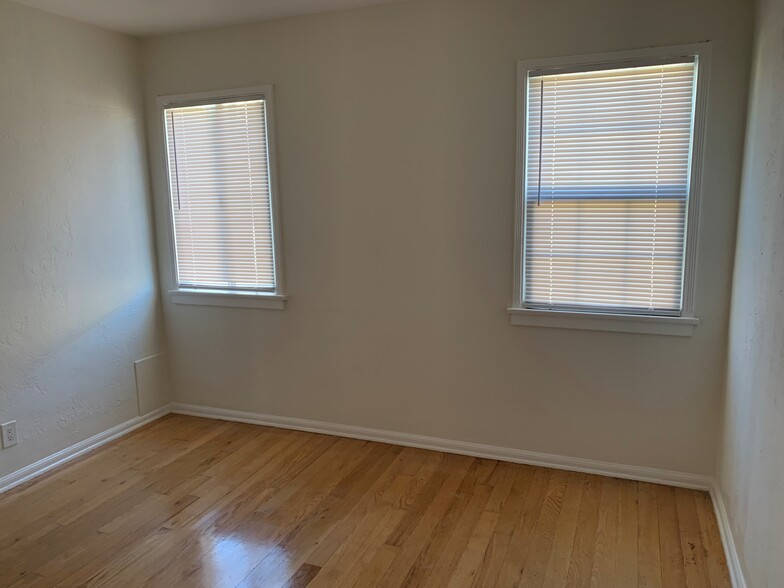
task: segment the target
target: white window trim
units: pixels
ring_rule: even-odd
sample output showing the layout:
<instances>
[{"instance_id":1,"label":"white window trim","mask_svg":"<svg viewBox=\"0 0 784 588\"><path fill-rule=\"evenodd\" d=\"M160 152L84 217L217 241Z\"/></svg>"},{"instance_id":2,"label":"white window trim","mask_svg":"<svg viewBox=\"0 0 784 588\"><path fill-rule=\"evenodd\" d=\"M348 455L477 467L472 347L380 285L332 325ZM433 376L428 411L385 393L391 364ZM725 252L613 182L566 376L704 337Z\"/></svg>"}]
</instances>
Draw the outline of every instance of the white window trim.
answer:
<instances>
[{"instance_id":1,"label":"white window trim","mask_svg":"<svg viewBox=\"0 0 784 588\"><path fill-rule=\"evenodd\" d=\"M515 223L515 244L513 278L513 301L509 309L511 325L642 333L665 335L690 336L700 321L694 315L701 179L704 152L703 148L711 48L710 42L576 56L523 60L517 63L517 129ZM527 308L523 301L522 275L525 243L524 227L525 203L524 187L526 174L527 84L528 73L533 70L581 67L611 67L645 65L652 61L698 56L698 63L690 176L690 191L688 199L684 264L682 310L680 316L663 316L609 313L594 311L580 312Z\"/></svg>"},{"instance_id":2,"label":"white window trim","mask_svg":"<svg viewBox=\"0 0 784 588\"><path fill-rule=\"evenodd\" d=\"M516 308L509 308L511 324L517 326L542 327L650 334L681 336L692 336L695 327L700 324L700 320L692 317L685 317L637 315L540 310Z\"/></svg>"},{"instance_id":3,"label":"white window trim","mask_svg":"<svg viewBox=\"0 0 784 588\"><path fill-rule=\"evenodd\" d=\"M179 304L271 309L284 310L286 299L282 266L282 244L275 130L275 114L274 87L270 84L218 91L159 96L157 102L162 124L163 155L167 184L166 194L168 199L166 206L168 216L169 256L172 282L176 287L169 291L172 302ZM180 287L178 283L177 268L176 245L172 207L171 181L167 157L165 115L165 109L175 107L192 106L239 99L261 99L265 101L270 184L271 190L270 200L272 225L275 290L253 290L213 289Z\"/></svg>"},{"instance_id":4,"label":"white window trim","mask_svg":"<svg viewBox=\"0 0 784 588\"><path fill-rule=\"evenodd\" d=\"M287 296L261 291L216 290L208 289L194 289L180 288L169 291L173 303L180 304L206 306L216 306L284 310Z\"/></svg>"}]
</instances>

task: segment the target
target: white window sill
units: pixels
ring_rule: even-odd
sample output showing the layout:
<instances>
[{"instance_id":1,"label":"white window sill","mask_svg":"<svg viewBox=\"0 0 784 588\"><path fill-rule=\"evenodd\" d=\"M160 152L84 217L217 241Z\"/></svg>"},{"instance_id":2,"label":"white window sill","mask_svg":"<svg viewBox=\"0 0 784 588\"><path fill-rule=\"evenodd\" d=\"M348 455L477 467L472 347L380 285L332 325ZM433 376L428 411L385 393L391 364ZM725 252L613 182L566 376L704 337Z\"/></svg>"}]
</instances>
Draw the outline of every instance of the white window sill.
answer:
<instances>
[{"instance_id":1,"label":"white window sill","mask_svg":"<svg viewBox=\"0 0 784 588\"><path fill-rule=\"evenodd\" d=\"M169 290L173 304L179 304L247 308L283 310L285 305L286 296L274 293L247 291L226 290L184 289Z\"/></svg>"},{"instance_id":2,"label":"white window sill","mask_svg":"<svg viewBox=\"0 0 784 588\"><path fill-rule=\"evenodd\" d=\"M525 326L621 332L691 337L695 328L700 322L699 318L683 317L645 316L541 310L518 308L508 308L511 324L517 326Z\"/></svg>"}]
</instances>

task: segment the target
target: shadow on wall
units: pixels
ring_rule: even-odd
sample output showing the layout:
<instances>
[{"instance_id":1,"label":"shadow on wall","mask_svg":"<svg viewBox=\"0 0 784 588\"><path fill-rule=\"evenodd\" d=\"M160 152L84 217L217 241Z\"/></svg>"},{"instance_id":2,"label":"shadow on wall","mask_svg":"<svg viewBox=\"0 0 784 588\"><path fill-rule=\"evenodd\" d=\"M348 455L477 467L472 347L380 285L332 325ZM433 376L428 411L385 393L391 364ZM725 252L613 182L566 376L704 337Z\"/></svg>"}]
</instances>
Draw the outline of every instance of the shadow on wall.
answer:
<instances>
[{"instance_id":1,"label":"shadow on wall","mask_svg":"<svg viewBox=\"0 0 784 588\"><path fill-rule=\"evenodd\" d=\"M19 421L20 447L26 445L40 457L51 453L51 438L60 439L59 446L66 446L137 415L137 402L133 360L149 354L156 342L159 309L156 291L152 284L107 312L95 312L88 325L84 320L50 338L33 355L20 346L8 349L0 363L3 375L0 385L3 419L15 418ZM2 463L15 459L11 452L6 455L0 454L0 474L15 469ZM17 336L27 341L35 335L24 333L26 325L18 325Z\"/></svg>"}]
</instances>

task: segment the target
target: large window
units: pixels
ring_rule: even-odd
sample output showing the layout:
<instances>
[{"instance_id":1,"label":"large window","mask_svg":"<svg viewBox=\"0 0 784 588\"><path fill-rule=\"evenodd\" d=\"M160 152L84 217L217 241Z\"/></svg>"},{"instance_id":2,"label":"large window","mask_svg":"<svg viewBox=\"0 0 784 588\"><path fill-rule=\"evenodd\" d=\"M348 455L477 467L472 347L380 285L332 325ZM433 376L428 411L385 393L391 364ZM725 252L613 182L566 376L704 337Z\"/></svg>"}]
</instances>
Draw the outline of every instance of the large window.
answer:
<instances>
[{"instance_id":1,"label":"large window","mask_svg":"<svg viewBox=\"0 0 784 588\"><path fill-rule=\"evenodd\" d=\"M700 56L696 53L666 57L642 57L615 61L526 67L522 73L524 126L520 130L522 144L519 271L518 302L520 309L653 317L681 317L691 314L692 262L688 253L694 194L694 141Z\"/></svg>"},{"instance_id":2,"label":"large window","mask_svg":"<svg viewBox=\"0 0 784 588\"><path fill-rule=\"evenodd\" d=\"M280 294L280 277L270 130L271 89L266 88L249 93L174 97L163 100L176 274L178 292L271 295Z\"/></svg>"}]
</instances>

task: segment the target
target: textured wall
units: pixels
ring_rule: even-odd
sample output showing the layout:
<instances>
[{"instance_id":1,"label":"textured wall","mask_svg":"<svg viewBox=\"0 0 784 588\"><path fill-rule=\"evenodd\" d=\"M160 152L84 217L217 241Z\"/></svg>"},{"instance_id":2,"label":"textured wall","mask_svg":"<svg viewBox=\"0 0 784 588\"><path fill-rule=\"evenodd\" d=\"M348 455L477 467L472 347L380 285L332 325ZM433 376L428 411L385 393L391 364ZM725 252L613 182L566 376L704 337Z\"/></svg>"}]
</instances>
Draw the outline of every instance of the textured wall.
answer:
<instances>
[{"instance_id":1,"label":"textured wall","mask_svg":"<svg viewBox=\"0 0 784 588\"><path fill-rule=\"evenodd\" d=\"M0 476L138 415L133 361L161 350L144 147L138 41L0 0L0 421L18 420L19 445L0 452Z\"/></svg>"},{"instance_id":2,"label":"textured wall","mask_svg":"<svg viewBox=\"0 0 784 588\"><path fill-rule=\"evenodd\" d=\"M276 83L278 145L286 283L291 297L286 311L214 308L165 304L179 401L336 422L699 473L713 473L723 385L727 321L752 29L752 7L744 0L663 0L656 2L558 0L423 0L145 40L149 136L157 215L164 220L167 199L161 126L154 96ZM516 60L702 41L713 41L698 268L696 311L704 324L689 338L509 326L506 310L512 296ZM159 243L164 290L172 285L166 222L160 222Z\"/></svg>"},{"instance_id":3,"label":"textured wall","mask_svg":"<svg viewBox=\"0 0 784 588\"><path fill-rule=\"evenodd\" d=\"M719 465L719 478L747 580L751 588L776 588L784 586L784 560L781 556L784 543L784 4L779 0L760 0L758 7L758 21L739 224L732 305L725 418Z\"/></svg>"}]
</instances>

